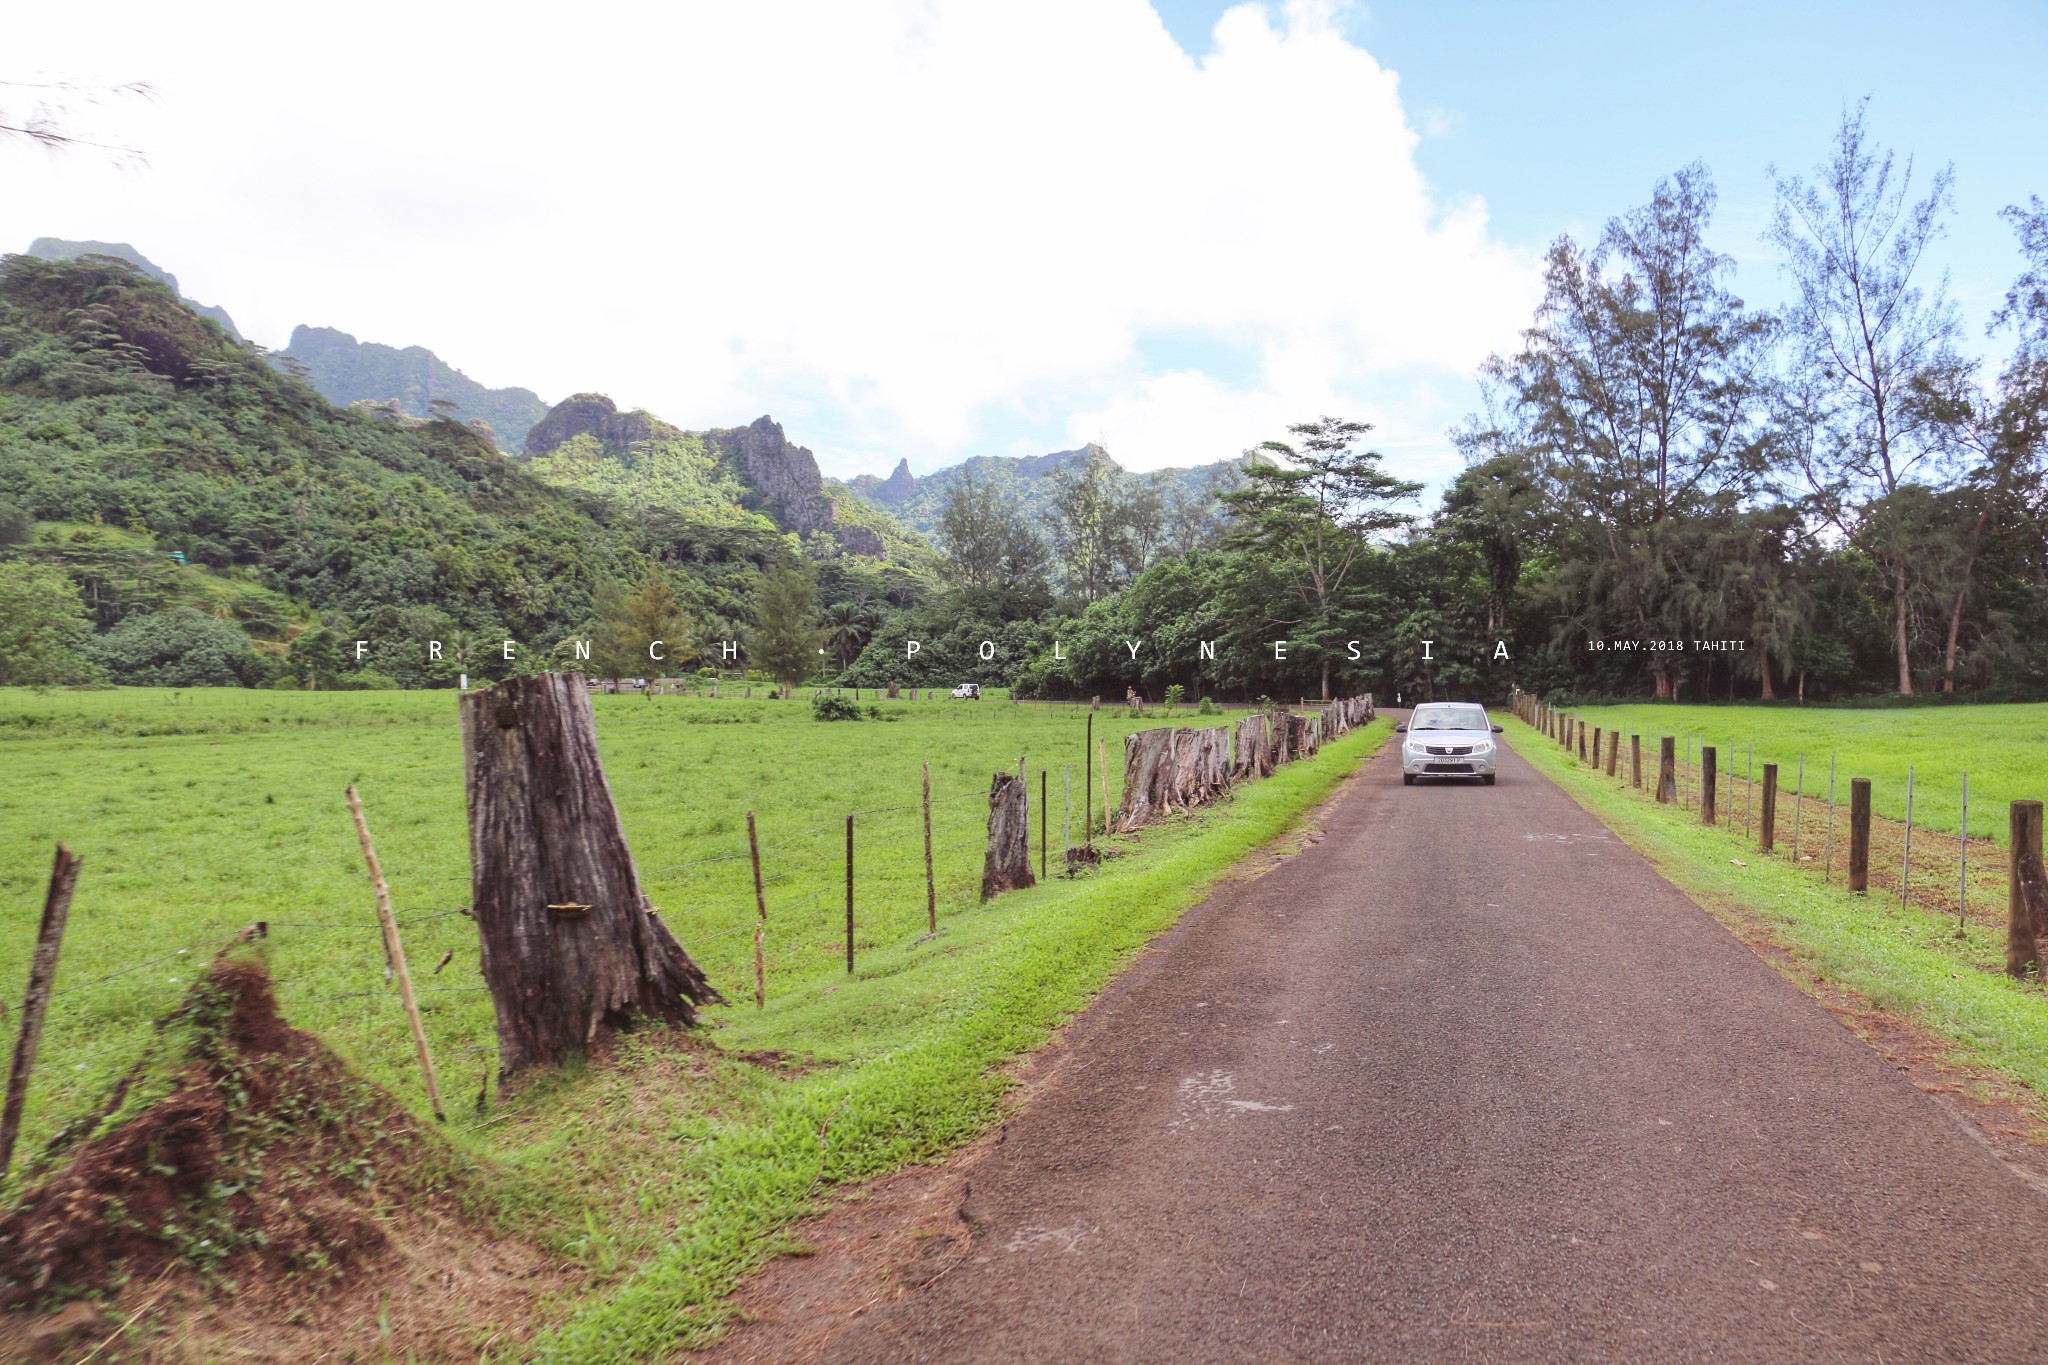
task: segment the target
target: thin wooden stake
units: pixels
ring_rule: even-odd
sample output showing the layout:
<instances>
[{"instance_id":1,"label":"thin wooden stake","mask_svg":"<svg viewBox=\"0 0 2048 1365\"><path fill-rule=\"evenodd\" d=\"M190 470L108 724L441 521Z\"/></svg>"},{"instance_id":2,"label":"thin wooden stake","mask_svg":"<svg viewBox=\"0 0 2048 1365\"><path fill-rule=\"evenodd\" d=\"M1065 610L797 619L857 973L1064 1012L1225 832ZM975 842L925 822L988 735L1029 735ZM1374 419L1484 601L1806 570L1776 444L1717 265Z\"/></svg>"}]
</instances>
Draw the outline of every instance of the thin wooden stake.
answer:
<instances>
[{"instance_id":1,"label":"thin wooden stake","mask_svg":"<svg viewBox=\"0 0 2048 1365\"><path fill-rule=\"evenodd\" d=\"M1791 857L1794 863L1798 862L1801 819L1803 806L1804 755L1802 751L1798 757L1798 766L1794 799L1794 822Z\"/></svg>"},{"instance_id":2,"label":"thin wooden stake","mask_svg":"<svg viewBox=\"0 0 2048 1365\"><path fill-rule=\"evenodd\" d=\"M1084 747L1084 846L1092 851L1092 785L1086 762L1088 751L1094 747L1092 735L1093 710L1087 716L1087 729Z\"/></svg>"},{"instance_id":3,"label":"thin wooden stake","mask_svg":"<svg viewBox=\"0 0 2048 1365\"><path fill-rule=\"evenodd\" d=\"M756 824L755 813L750 810L746 816L757 910L757 921L754 931L754 964L755 968L757 1009L765 1008L765 967L763 949L763 934L766 916L764 888Z\"/></svg>"},{"instance_id":4,"label":"thin wooden stake","mask_svg":"<svg viewBox=\"0 0 2048 1365\"><path fill-rule=\"evenodd\" d=\"M389 890L377 858L356 788L350 783L346 795L371 879L388 958L400 990L401 1001L413 1036L431 1108L437 1121L446 1121L439 1085L391 905Z\"/></svg>"},{"instance_id":5,"label":"thin wooden stake","mask_svg":"<svg viewBox=\"0 0 2048 1365\"><path fill-rule=\"evenodd\" d=\"M9 1169L25 1106L26 1091L37 1054L70 905L82 859L75 856L60 842L56 851L38 936L32 959L17 1040L9 1075L4 1111L0 1111L0 1178Z\"/></svg>"},{"instance_id":6,"label":"thin wooden stake","mask_svg":"<svg viewBox=\"0 0 2048 1365\"><path fill-rule=\"evenodd\" d=\"M1961 780L1961 813L1959 843L1959 900L1958 929L1959 935L1965 931L1967 916L1967 859L1968 837L1968 797L1967 774L1965 770Z\"/></svg>"},{"instance_id":7,"label":"thin wooden stake","mask_svg":"<svg viewBox=\"0 0 2048 1365\"><path fill-rule=\"evenodd\" d=\"M1836 755L1830 754L1830 765L1824 864L1824 885L1830 881L1832 856L1833 826L1836 802Z\"/></svg>"},{"instance_id":8,"label":"thin wooden stake","mask_svg":"<svg viewBox=\"0 0 2048 1365\"><path fill-rule=\"evenodd\" d=\"M1047 873L1049 855L1048 846L1049 800L1049 773L1045 770L1041 770L1041 799L1040 803L1041 825L1041 864L1040 881L1047 879Z\"/></svg>"},{"instance_id":9,"label":"thin wooden stake","mask_svg":"<svg viewBox=\"0 0 2048 1365\"><path fill-rule=\"evenodd\" d=\"M922 796L925 866L927 889L928 932L936 933L936 903L931 814L931 789L929 765L927 760L923 765L923 783Z\"/></svg>"},{"instance_id":10,"label":"thin wooden stake","mask_svg":"<svg viewBox=\"0 0 2048 1365\"><path fill-rule=\"evenodd\" d=\"M1914 768L1909 764L1906 794L1906 805L1900 903L1903 909L1908 903L1908 893L1910 877L1910 851L1913 815Z\"/></svg>"},{"instance_id":11,"label":"thin wooden stake","mask_svg":"<svg viewBox=\"0 0 2048 1365\"><path fill-rule=\"evenodd\" d=\"M1104 832L1107 838L1110 828L1111 813L1110 791L1107 777L1106 740L1098 742L1098 756L1105 821Z\"/></svg>"},{"instance_id":12,"label":"thin wooden stake","mask_svg":"<svg viewBox=\"0 0 2048 1365\"><path fill-rule=\"evenodd\" d=\"M849 975L855 971L855 922L854 899L855 876L854 855L855 817L851 813L846 816L845 833L845 887L846 965Z\"/></svg>"}]
</instances>

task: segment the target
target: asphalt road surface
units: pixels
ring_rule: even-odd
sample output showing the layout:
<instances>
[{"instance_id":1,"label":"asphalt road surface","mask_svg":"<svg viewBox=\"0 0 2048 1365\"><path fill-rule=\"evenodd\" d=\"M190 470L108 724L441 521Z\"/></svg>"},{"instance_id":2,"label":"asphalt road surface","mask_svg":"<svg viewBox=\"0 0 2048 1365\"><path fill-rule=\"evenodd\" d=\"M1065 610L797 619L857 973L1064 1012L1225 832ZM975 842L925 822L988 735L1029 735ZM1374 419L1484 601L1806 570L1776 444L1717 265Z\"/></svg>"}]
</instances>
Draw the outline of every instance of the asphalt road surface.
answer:
<instances>
[{"instance_id":1,"label":"asphalt road surface","mask_svg":"<svg viewBox=\"0 0 2048 1365\"><path fill-rule=\"evenodd\" d=\"M1504 754L1498 785L1401 785L1394 756L1382 753L1329 810L1323 840L1260 878L1224 887L1077 1025L1071 1054L975 1175L965 1208L973 1250L954 1270L838 1337L832 1361L2039 1360L2048 1345L2048 1199L1520 759Z\"/></svg>"}]
</instances>

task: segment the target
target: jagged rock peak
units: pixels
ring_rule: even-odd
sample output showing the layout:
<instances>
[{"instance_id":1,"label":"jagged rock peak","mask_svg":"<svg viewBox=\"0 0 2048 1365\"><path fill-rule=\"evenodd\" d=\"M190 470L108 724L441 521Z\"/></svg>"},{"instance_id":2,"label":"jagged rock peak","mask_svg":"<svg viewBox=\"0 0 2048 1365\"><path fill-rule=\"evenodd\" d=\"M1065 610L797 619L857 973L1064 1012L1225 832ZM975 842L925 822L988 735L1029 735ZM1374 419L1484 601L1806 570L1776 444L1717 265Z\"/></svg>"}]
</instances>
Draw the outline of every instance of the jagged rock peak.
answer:
<instances>
[{"instance_id":1,"label":"jagged rock peak","mask_svg":"<svg viewBox=\"0 0 2048 1365\"><path fill-rule=\"evenodd\" d=\"M557 404L527 432L523 448L528 456L544 456L578 435L593 435L608 452L619 455L629 454L634 443L681 434L675 429L640 409L622 414L608 395L579 392Z\"/></svg>"},{"instance_id":2,"label":"jagged rock peak","mask_svg":"<svg viewBox=\"0 0 2048 1365\"><path fill-rule=\"evenodd\" d=\"M812 451L789 443L780 424L765 414L747 427L709 431L705 439L718 458L770 502L782 527L802 535L836 528L836 511L823 490L822 476Z\"/></svg>"},{"instance_id":3,"label":"jagged rock peak","mask_svg":"<svg viewBox=\"0 0 2048 1365\"><path fill-rule=\"evenodd\" d=\"M917 482L909 467L907 459L900 459L892 474L878 486L874 495L878 500L891 505L900 505L916 494Z\"/></svg>"}]
</instances>

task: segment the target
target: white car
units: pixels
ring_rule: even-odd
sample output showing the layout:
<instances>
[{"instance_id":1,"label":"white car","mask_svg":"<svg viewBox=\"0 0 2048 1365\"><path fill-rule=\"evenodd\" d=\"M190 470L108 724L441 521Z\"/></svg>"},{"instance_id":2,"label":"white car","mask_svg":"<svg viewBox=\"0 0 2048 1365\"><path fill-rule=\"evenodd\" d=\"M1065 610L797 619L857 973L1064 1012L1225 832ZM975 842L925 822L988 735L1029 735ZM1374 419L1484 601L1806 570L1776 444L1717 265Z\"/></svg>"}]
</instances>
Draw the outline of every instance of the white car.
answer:
<instances>
[{"instance_id":1,"label":"white car","mask_svg":"<svg viewBox=\"0 0 2048 1365\"><path fill-rule=\"evenodd\" d=\"M1478 777L1486 786L1496 784L1497 745L1493 738L1503 727L1491 724L1482 706L1471 703L1432 703L1415 705L1407 722L1394 728L1405 735L1401 750L1403 785L1414 785L1419 777Z\"/></svg>"},{"instance_id":2,"label":"white car","mask_svg":"<svg viewBox=\"0 0 2048 1365\"><path fill-rule=\"evenodd\" d=\"M979 685L970 683L963 683L953 689L949 696L953 699L966 699L979 700L981 695Z\"/></svg>"}]
</instances>

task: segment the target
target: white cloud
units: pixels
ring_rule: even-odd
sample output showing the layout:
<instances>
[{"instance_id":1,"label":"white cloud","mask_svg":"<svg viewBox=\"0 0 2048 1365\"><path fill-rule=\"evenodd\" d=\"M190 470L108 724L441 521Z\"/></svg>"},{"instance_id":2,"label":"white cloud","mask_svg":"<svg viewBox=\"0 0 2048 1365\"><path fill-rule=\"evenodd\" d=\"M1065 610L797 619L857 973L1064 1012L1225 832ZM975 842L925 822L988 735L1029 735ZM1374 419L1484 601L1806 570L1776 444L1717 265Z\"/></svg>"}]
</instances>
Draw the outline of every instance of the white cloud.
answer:
<instances>
[{"instance_id":1,"label":"white cloud","mask_svg":"<svg viewBox=\"0 0 2048 1365\"><path fill-rule=\"evenodd\" d=\"M424 343L487 384L527 384L551 398L594 387L693 427L801 412L797 435L842 469L888 463L900 451L922 467L1045 437L1109 434L1119 459L1139 467L1222 458L1309 415L1376 413L1394 448L1437 446L1485 352L1510 343L1534 301L1533 262L1488 240L1483 206L1439 204L1417 170L1396 77L1343 37L1328 5L1242 6L1225 14L1201 63L1181 52L1143 0L1047 0L1032 6L829 0L817 4L649 6L637 11L513 11L366 2L347 12L216 4L200 24L188 12L116 2L85 27L46 9L17 23L10 49L65 77L153 81L160 105L127 111L121 132L150 151L150 170L122 175L83 155L51 162L23 149L0 149L0 246L41 234L128 239L268 344L305 321L396 344ZM1261 357L1255 375L1148 370L1134 351L1143 336L1223 337Z\"/></svg>"}]
</instances>

